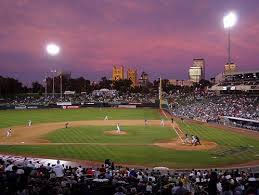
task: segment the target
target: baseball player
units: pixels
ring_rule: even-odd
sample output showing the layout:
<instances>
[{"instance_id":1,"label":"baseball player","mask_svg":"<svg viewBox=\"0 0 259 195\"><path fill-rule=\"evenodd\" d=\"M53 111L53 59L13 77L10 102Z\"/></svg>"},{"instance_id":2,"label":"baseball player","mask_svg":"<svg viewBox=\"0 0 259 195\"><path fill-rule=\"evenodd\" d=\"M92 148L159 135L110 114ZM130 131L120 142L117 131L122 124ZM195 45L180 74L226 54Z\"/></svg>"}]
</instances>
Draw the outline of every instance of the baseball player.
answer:
<instances>
[{"instance_id":1,"label":"baseball player","mask_svg":"<svg viewBox=\"0 0 259 195\"><path fill-rule=\"evenodd\" d=\"M192 145L196 145L196 138L193 134L191 137L192 137Z\"/></svg>"},{"instance_id":2,"label":"baseball player","mask_svg":"<svg viewBox=\"0 0 259 195\"><path fill-rule=\"evenodd\" d=\"M165 123L164 125L164 120L162 119L161 118L160 125L164 127Z\"/></svg>"},{"instance_id":3,"label":"baseball player","mask_svg":"<svg viewBox=\"0 0 259 195\"><path fill-rule=\"evenodd\" d=\"M148 123L146 118L144 121L145 126L147 126Z\"/></svg>"},{"instance_id":4,"label":"baseball player","mask_svg":"<svg viewBox=\"0 0 259 195\"><path fill-rule=\"evenodd\" d=\"M187 132L185 135L185 140L184 141L185 143L189 143L189 138Z\"/></svg>"},{"instance_id":5,"label":"baseball player","mask_svg":"<svg viewBox=\"0 0 259 195\"><path fill-rule=\"evenodd\" d=\"M120 126L118 122L117 125L117 133L120 133Z\"/></svg>"},{"instance_id":6,"label":"baseball player","mask_svg":"<svg viewBox=\"0 0 259 195\"><path fill-rule=\"evenodd\" d=\"M68 128L69 123L67 121L65 124L65 128Z\"/></svg>"},{"instance_id":7,"label":"baseball player","mask_svg":"<svg viewBox=\"0 0 259 195\"><path fill-rule=\"evenodd\" d=\"M200 140L198 136L196 136L196 144L202 145L201 144Z\"/></svg>"},{"instance_id":8,"label":"baseball player","mask_svg":"<svg viewBox=\"0 0 259 195\"><path fill-rule=\"evenodd\" d=\"M9 129L7 129L6 132L6 137L9 137Z\"/></svg>"},{"instance_id":9,"label":"baseball player","mask_svg":"<svg viewBox=\"0 0 259 195\"><path fill-rule=\"evenodd\" d=\"M108 116L106 115L104 119L104 120L108 120Z\"/></svg>"},{"instance_id":10,"label":"baseball player","mask_svg":"<svg viewBox=\"0 0 259 195\"><path fill-rule=\"evenodd\" d=\"M28 126L30 127L32 125L32 121L30 119L28 122Z\"/></svg>"},{"instance_id":11,"label":"baseball player","mask_svg":"<svg viewBox=\"0 0 259 195\"><path fill-rule=\"evenodd\" d=\"M11 127L8 131L7 129L7 137L10 137L12 134L12 130Z\"/></svg>"}]
</instances>

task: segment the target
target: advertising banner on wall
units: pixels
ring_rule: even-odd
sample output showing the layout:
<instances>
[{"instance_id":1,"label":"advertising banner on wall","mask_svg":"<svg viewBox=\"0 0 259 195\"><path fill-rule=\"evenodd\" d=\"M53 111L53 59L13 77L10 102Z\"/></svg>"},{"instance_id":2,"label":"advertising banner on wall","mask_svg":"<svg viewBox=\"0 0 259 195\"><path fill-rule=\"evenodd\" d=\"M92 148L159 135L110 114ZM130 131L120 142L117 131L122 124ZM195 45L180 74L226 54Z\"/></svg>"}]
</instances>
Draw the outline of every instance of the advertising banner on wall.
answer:
<instances>
[{"instance_id":1,"label":"advertising banner on wall","mask_svg":"<svg viewBox=\"0 0 259 195\"><path fill-rule=\"evenodd\" d=\"M57 105L62 106L68 106L69 104L69 106L73 104L70 102L57 102Z\"/></svg>"},{"instance_id":2,"label":"advertising banner on wall","mask_svg":"<svg viewBox=\"0 0 259 195\"><path fill-rule=\"evenodd\" d=\"M79 109L81 107L79 106L62 106L63 109Z\"/></svg>"},{"instance_id":3,"label":"advertising banner on wall","mask_svg":"<svg viewBox=\"0 0 259 195\"><path fill-rule=\"evenodd\" d=\"M38 106L27 106L27 109L38 109Z\"/></svg>"},{"instance_id":4,"label":"advertising banner on wall","mask_svg":"<svg viewBox=\"0 0 259 195\"><path fill-rule=\"evenodd\" d=\"M26 106L15 106L15 109L26 109Z\"/></svg>"},{"instance_id":5,"label":"advertising banner on wall","mask_svg":"<svg viewBox=\"0 0 259 195\"><path fill-rule=\"evenodd\" d=\"M118 105L118 108L136 108L136 105Z\"/></svg>"}]
</instances>

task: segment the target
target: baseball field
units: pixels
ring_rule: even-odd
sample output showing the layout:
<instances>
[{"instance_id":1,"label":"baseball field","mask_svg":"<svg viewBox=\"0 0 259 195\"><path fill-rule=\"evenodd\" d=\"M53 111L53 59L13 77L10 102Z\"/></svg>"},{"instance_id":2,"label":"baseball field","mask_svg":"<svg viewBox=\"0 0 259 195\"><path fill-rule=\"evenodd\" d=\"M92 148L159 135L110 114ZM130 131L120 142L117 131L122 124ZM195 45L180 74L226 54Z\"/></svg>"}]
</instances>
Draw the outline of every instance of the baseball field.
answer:
<instances>
[{"instance_id":1,"label":"baseball field","mask_svg":"<svg viewBox=\"0 0 259 195\"><path fill-rule=\"evenodd\" d=\"M259 164L259 134L255 132L251 132L244 130L232 129L225 127L190 121L181 121L176 119L173 125L169 117L157 109L126 109L104 108L86 108L84 109L73 109L69 110L55 109L29 110L12 110L0 111L0 153L7 154L15 154L27 156L54 158L74 160L82 160L88 162L102 162L106 159L110 159L118 164L142 166L152 167L157 166L165 166L171 168L199 168L253 165ZM194 146L182 143L183 135L186 133L199 136L202 145ZM6 132L10 127L12 130L12 135L7 137ZM122 133L116 133L116 127L118 122ZM166 121L164 127L159 123L162 118ZM32 120L32 125L28 126L28 120ZM65 128L65 123L68 123L68 128ZM108 116L108 120L104 120L105 116ZM146 126L144 120L148 120Z\"/></svg>"}]
</instances>

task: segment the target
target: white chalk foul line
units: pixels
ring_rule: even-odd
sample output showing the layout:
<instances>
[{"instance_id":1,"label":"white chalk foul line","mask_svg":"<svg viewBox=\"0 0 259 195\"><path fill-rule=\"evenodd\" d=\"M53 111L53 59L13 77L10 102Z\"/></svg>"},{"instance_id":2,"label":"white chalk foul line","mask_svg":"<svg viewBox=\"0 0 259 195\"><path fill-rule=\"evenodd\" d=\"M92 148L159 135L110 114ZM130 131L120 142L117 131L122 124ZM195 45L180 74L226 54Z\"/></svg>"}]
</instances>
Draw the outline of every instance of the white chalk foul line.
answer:
<instances>
[{"instance_id":1,"label":"white chalk foul line","mask_svg":"<svg viewBox=\"0 0 259 195\"><path fill-rule=\"evenodd\" d=\"M172 123L171 125L172 127L180 139L182 143L184 143L183 139L181 137L176 129L176 127L175 129ZM161 109L164 116L168 119L168 117L165 113L163 109ZM181 131L181 130L180 129L180 131ZM183 132L182 131L182 133L183 133Z\"/></svg>"}]
</instances>

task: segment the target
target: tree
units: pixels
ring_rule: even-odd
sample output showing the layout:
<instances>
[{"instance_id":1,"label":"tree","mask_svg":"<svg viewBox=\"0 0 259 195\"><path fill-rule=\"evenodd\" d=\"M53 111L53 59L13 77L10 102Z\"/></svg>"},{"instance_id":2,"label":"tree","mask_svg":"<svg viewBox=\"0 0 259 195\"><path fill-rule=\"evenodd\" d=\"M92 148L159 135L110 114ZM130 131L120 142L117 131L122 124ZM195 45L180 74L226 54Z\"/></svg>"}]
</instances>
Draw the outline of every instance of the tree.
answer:
<instances>
[{"instance_id":1,"label":"tree","mask_svg":"<svg viewBox=\"0 0 259 195\"><path fill-rule=\"evenodd\" d=\"M99 88L102 89L102 88L111 89L112 85L112 81L107 79L106 77L102 77L100 82L99 83Z\"/></svg>"},{"instance_id":2,"label":"tree","mask_svg":"<svg viewBox=\"0 0 259 195\"><path fill-rule=\"evenodd\" d=\"M36 81L37 82L32 82L32 93L43 93L44 89L44 88L41 84Z\"/></svg>"},{"instance_id":3,"label":"tree","mask_svg":"<svg viewBox=\"0 0 259 195\"><path fill-rule=\"evenodd\" d=\"M0 93L2 97L8 97L13 96L20 93L24 93L26 89L26 87L24 87L22 83L17 80L16 79L7 77L7 78L0 76Z\"/></svg>"},{"instance_id":4,"label":"tree","mask_svg":"<svg viewBox=\"0 0 259 195\"><path fill-rule=\"evenodd\" d=\"M201 79L199 83L201 88L203 89L207 87L211 87L212 85L212 83L210 81L202 79L202 81Z\"/></svg>"},{"instance_id":5,"label":"tree","mask_svg":"<svg viewBox=\"0 0 259 195\"><path fill-rule=\"evenodd\" d=\"M128 79L121 79L119 80L113 81L113 85L114 89L115 89L121 93L125 93L130 91L132 83L132 81Z\"/></svg>"}]
</instances>

